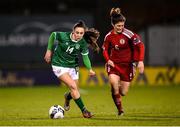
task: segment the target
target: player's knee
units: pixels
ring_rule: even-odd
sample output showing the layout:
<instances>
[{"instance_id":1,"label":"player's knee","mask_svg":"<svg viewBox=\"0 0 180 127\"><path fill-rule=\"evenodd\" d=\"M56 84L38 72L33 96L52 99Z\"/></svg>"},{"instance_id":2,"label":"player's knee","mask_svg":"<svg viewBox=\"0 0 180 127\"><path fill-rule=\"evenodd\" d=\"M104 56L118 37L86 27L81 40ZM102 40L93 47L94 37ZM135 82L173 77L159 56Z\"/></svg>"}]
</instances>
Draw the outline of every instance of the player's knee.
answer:
<instances>
[{"instance_id":1,"label":"player's knee","mask_svg":"<svg viewBox=\"0 0 180 127\"><path fill-rule=\"evenodd\" d=\"M117 88L111 87L111 93L114 95L119 94L119 89Z\"/></svg>"},{"instance_id":2,"label":"player's knee","mask_svg":"<svg viewBox=\"0 0 180 127\"><path fill-rule=\"evenodd\" d=\"M70 88L71 94L74 100L75 97L75 99L79 98L80 94L76 85L71 85Z\"/></svg>"},{"instance_id":3,"label":"player's knee","mask_svg":"<svg viewBox=\"0 0 180 127\"><path fill-rule=\"evenodd\" d=\"M121 96L123 96L127 95L127 92L129 91L123 90L120 91Z\"/></svg>"},{"instance_id":4,"label":"player's knee","mask_svg":"<svg viewBox=\"0 0 180 127\"><path fill-rule=\"evenodd\" d=\"M127 94L123 92L119 93L122 95L120 96L125 96Z\"/></svg>"},{"instance_id":5,"label":"player's knee","mask_svg":"<svg viewBox=\"0 0 180 127\"><path fill-rule=\"evenodd\" d=\"M76 85L77 84L72 84L71 86L70 84L70 89L73 93L73 91L77 91L78 89Z\"/></svg>"}]
</instances>

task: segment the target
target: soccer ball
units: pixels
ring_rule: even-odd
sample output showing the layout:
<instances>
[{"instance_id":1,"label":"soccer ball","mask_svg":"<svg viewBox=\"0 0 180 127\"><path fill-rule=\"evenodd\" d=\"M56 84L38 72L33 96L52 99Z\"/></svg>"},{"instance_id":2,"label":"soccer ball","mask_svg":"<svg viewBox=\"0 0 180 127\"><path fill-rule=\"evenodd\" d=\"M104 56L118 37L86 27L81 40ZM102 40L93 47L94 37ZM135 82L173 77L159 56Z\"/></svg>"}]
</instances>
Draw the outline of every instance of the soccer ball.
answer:
<instances>
[{"instance_id":1,"label":"soccer ball","mask_svg":"<svg viewBox=\"0 0 180 127\"><path fill-rule=\"evenodd\" d=\"M49 116L51 119L55 119L64 118L64 108L59 105L54 105L50 107L49 112Z\"/></svg>"}]
</instances>

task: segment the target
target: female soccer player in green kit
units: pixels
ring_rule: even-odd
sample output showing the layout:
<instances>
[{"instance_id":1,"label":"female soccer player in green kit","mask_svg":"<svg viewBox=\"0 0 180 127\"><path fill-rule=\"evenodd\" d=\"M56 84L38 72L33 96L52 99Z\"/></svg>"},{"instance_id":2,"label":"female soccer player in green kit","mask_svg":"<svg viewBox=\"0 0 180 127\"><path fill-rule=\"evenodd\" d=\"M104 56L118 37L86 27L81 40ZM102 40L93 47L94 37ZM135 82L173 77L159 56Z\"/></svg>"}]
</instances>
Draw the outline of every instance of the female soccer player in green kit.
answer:
<instances>
[{"instance_id":1,"label":"female soccer player in green kit","mask_svg":"<svg viewBox=\"0 0 180 127\"><path fill-rule=\"evenodd\" d=\"M70 92L65 93L64 98L65 96L65 101L64 108L67 112L69 110L70 106L70 100L73 99L80 109L84 118L90 118L93 116L92 113L87 110L82 101L78 87L79 72L78 67L78 54L80 53L82 54L83 62L88 70L89 70L89 75L92 76L96 73L92 70L91 63L88 56L89 51L88 50L88 45L89 45L96 51L100 50L96 42L99 36L99 32L93 28L89 29L88 29L83 21L78 21L74 26L72 32L52 32L49 38L47 50L44 58L47 63L51 63L53 72L57 76L59 80L65 83L68 87L70 91ZM58 42L55 44L54 46L54 42Z\"/></svg>"}]
</instances>

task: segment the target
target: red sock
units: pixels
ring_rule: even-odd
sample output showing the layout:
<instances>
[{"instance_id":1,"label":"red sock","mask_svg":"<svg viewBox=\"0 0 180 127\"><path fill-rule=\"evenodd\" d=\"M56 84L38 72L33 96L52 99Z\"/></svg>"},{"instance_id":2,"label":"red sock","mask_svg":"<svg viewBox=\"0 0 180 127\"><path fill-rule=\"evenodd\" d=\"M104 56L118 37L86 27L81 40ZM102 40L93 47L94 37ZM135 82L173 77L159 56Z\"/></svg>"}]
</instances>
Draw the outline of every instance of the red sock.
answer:
<instances>
[{"instance_id":1,"label":"red sock","mask_svg":"<svg viewBox=\"0 0 180 127\"><path fill-rule=\"evenodd\" d=\"M123 110L122 107L121 97L120 94L114 95L112 92L112 97L115 104L118 110L118 111L122 111Z\"/></svg>"}]
</instances>

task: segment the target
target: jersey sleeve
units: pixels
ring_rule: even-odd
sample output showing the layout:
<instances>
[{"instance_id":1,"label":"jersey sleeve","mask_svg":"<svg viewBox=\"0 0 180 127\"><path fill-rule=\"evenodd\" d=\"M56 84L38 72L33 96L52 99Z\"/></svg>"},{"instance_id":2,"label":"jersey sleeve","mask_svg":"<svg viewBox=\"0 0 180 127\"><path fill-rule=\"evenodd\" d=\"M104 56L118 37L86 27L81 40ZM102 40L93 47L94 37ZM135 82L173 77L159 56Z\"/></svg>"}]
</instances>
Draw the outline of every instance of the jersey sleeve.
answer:
<instances>
[{"instance_id":1,"label":"jersey sleeve","mask_svg":"<svg viewBox=\"0 0 180 127\"><path fill-rule=\"evenodd\" d=\"M81 45L81 52L83 60L83 62L86 68L89 70L92 68L91 65L91 64L90 60L88 56L89 52L87 42L86 43L85 39Z\"/></svg>"},{"instance_id":2,"label":"jersey sleeve","mask_svg":"<svg viewBox=\"0 0 180 127\"><path fill-rule=\"evenodd\" d=\"M86 43L85 39L81 45L81 54L84 55L88 55L89 53L87 42Z\"/></svg>"},{"instance_id":3,"label":"jersey sleeve","mask_svg":"<svg viewBox=\"0 0 180 127\"><path fill-rule=\"evenodd\" d=\"M53 49L54 41L56 38L56 32L52 32L49 38L48 43L47 49L50 50L52 50Z\"/></svg>"},{"instance_id":4,"label":"jersey sleeve","mask_svg":"<svg viewBox=\"0 0 180 127\"><path fill-rule=\"evenodd\" d=\"M91 63L89 58L88 55L83 55L82 59L83 57L83 62L87 69L89 70L93 67L91 67Z\"/></svg>"},{"instance_id":5,"label":"jersey sleeve","mask_svg":"<svg viewBox=\"0 0 180 127\"><path fill-rule=\"evenodd\" d=\"M104 42L102 46L103 51L103 55L106 62L109 60L109 56L108 51L110 45L108 36L106 34L106 38L105 36Z\"/></svg>"},{"instance_id":6,"label":"jersey sleeve","mask_svg":"<svg viewBox=\"0 0 180 127\"><path fill-rule=\"evenodd\" d=\"M134 37L133 35L132 40L134 47L133 60L136 61L143 61L144 60L145 48L143 43L140 37L136 34L134 34Z\"/></svg>"}]
</instances>

